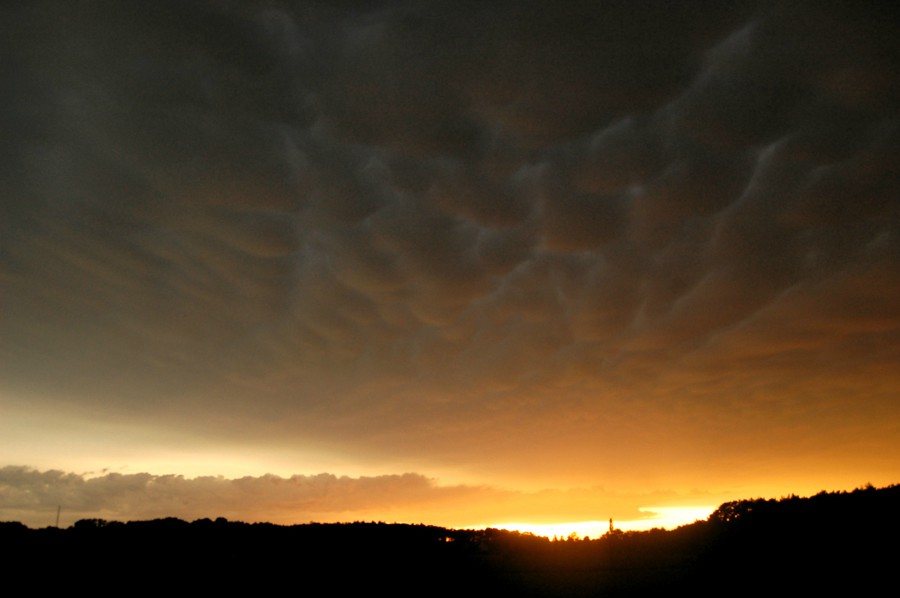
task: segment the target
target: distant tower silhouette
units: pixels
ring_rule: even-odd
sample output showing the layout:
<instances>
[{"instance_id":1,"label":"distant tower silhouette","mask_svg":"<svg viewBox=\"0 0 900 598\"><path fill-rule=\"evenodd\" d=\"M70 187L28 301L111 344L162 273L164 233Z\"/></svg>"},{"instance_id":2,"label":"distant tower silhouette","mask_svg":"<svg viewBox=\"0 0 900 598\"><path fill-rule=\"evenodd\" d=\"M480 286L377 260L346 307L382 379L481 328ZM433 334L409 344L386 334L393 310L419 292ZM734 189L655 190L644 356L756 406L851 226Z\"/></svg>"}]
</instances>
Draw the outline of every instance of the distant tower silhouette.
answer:
<instances>
[{"instance_id":1,"label":"distant tower silhouette","mask_svg":"<svg viewBox=\"0 0 900 598\"><path fill-rule=\"evenodd\" d=\"M614 527L613 520L611 517L609 520L609 532L611 533L614 531Z\"/></svg>"}]
</instances>

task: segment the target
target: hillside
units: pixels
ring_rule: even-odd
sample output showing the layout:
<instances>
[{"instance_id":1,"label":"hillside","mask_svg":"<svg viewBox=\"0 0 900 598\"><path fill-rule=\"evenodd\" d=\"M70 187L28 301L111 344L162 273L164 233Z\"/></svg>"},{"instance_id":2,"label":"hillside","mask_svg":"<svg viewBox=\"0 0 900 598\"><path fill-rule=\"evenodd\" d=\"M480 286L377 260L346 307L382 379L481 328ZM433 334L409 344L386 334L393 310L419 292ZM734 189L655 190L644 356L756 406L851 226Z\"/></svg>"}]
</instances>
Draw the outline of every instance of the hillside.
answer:
<instances>
[{"instance_id":1,"label":"hillside","mask_svg":"<svg viewBox=\"0 0 900 598\"><path fill-rule=\"evenodd\" d=\"M149 589L242 590L260 592L322 593L326 591L353 592L383 589L394 595L430 595L439 589L441 594L543 596L643 596L678 590L697 595L774 594L877 590L893 582L898 555L897 540L900 529L900 485L877 489L868 486L851 492L823 493L807 498L755 499L723 503L708 519L670 531L613 532L595 540L550 541L546 538L499 530L451 530L433 526L375 523L317 524L283 526L202 519L190 523L173 518L125 523L83 519L68 529L31 529L17 522L0 523L0 541L7 554L8 571L38 573L42 584L65 586L75 580L92 580L110 587L138 583Z\"/></svg>"}]
</instances>

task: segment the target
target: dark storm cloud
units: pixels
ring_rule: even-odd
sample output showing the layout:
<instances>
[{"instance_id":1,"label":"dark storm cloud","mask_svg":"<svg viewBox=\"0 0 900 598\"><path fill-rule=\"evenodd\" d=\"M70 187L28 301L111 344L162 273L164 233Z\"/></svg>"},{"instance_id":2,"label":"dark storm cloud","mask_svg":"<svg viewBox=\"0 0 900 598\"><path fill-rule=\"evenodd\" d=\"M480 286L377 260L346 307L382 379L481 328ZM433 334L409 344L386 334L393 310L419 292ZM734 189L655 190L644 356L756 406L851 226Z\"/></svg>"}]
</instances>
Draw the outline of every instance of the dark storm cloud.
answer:
<instances>
[{"instance_id":1,"label":"dark storm cloud","mask_svg":"<svg viewBox=\"0 0 900 598\"><path fill-rule=\"evenodd\" d=\"M380 447L434 437L430 450L451 456L460 430L523 425L550 435L582 413L585 428L628 408L628 396L729 394L712 371L731 368L737 381L781 362L781 377L811 384L861 345L875 370L895 360L900 252L898 47L895 16L887 3L752 3L731 5L611 2L550 8L544 3L252 3L163 2L139 7L100 1L6 5L2 46L9 92L2 100L0 257L2 368L6 391L73 404L85 400L129 413L150 401L156 414L190 413L252 397L275 417L253 424L255 408L244 407L245 429L278 427ZM861 377L846 384L865 395L872 385Z\"/></svg>"},{"instance_id":2,"label":"dark storm cloud","mask_svg":"<svg viewBox=\"0 0 900 598\"><path fill-rule=\"evenodd\" d=\"M325 474L284 478L272 475L231 479L216 477L185 478L177 475L167 475L104 473L98 476L86 476L54 470L43 472L21 467L5 467L0 470L1 507L10 516L46 511L50 507L64 505L70 519L98 516L122 519L146 519L176 515L189 519L213 516L249 518L272 517L273 521L298 521L331 520L370 508L377 510L443 499L445 494L472 493L472 488L437 488L429 479L413 474L352 478Z\"/></svg>"}]
</instances>

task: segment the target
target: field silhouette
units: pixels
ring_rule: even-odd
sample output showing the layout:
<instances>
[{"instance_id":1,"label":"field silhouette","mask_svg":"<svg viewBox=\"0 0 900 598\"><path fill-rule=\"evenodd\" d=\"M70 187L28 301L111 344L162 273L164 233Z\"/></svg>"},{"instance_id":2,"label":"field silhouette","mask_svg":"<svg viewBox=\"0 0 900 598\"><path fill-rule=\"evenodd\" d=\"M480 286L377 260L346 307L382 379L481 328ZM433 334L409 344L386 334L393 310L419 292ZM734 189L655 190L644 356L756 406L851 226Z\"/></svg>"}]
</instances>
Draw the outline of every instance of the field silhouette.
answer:
<instances>
[{"instance_id":1,"label":"field silhouette","mask_svg":"<svg viewBox=\"0 0 900 598\"><path fill-rule=\"evenodd\" d=\"M302 595L384 594L394 596L657 596L675 593L696 596L765 595L809 595L816 592L881 592L894 584L900 550L897 543L900 526L900 485L877 489L869 486L849 492L821 493L808 498L754 499L724 503L707 519L669 531L624 532L616 530L595 539L555 541L530 534L493 529L457 530L433 526L366 522L285 526L205 519L188 522L174 518L125 522L84 519L67 528L31 529L18 522L0 522L0 540L9 577L19 574L44 588L65 588L85 582L105 593L132 591L232 591Z\"/></svg>"}]
</instances>

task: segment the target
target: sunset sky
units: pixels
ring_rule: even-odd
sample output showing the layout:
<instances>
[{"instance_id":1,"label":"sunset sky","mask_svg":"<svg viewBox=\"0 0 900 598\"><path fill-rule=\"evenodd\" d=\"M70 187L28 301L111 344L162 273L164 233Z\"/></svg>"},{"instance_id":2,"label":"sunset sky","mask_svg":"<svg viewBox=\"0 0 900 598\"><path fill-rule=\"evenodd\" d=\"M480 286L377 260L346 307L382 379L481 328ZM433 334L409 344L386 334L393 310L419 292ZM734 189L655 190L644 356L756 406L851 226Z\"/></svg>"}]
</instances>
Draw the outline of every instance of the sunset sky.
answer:
<instances>
[{"instance_id":1,"label":"sunset sky","mask_svg":"<svg viewBox=\"0 0 900 598\"><path fill-rule=\"evenodd\" d=\"M900 483L900 21L894 2L436 1L37 1L3 2L0 24L0 518L44 526L90 517L124 520L169 516L279 522L378 520L459 526L647 519L674 507L714 507L725 500Z\"/></svg>"}]
</instances>

